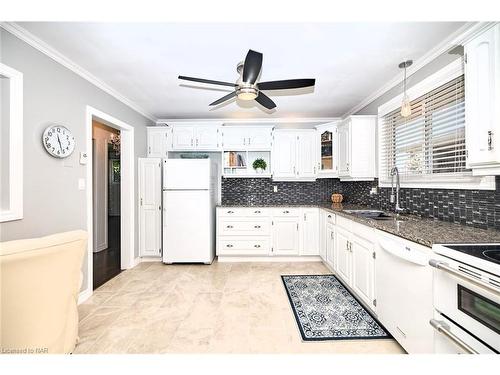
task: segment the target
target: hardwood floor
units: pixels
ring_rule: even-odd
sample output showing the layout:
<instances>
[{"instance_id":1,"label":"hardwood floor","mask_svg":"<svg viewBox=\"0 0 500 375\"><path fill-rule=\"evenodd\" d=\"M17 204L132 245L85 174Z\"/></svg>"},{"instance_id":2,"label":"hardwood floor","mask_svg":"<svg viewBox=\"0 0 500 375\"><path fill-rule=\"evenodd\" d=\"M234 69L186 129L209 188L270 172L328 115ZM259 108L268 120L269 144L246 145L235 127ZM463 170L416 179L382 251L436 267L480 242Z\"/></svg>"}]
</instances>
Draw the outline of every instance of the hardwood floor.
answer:
<instances>
[{"instance_id":1,"label":"hardwood floor","mask_svg":"<svg viewBox=\"0 0 500 375\"><path fill-rule=\"evenodd\" d=\"M116 276L121 272L121 262L120 229L120 216L108 216L108 248L99 252L93 254L93 282L94 290Z\"/></svg>"}]
</instances>

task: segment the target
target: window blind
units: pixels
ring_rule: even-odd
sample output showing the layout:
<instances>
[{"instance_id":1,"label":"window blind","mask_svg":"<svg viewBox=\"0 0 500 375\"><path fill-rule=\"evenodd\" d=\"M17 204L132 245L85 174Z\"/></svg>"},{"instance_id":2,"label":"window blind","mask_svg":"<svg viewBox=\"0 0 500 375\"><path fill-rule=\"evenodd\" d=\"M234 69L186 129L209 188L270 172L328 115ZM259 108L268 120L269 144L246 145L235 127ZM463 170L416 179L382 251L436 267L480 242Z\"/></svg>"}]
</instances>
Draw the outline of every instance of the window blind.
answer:
<instances>
[{"instance_id":1,"label":"window blind","mask_svg":"<svg viewBox=\"0 0 500 375\"><path fill-rule=\"evenodd\" d=\"M397 166L402 181L419 181L444 179L453 177L470 176L470 172L466 168L465 131L464 74L411 101L412 115L404 119L400 114L400 108L386 114L380 118L381 124L380 150L381 154L380 163L381 181L390 181L390 172L393 167Z\"/></svg>"}]
</instances>

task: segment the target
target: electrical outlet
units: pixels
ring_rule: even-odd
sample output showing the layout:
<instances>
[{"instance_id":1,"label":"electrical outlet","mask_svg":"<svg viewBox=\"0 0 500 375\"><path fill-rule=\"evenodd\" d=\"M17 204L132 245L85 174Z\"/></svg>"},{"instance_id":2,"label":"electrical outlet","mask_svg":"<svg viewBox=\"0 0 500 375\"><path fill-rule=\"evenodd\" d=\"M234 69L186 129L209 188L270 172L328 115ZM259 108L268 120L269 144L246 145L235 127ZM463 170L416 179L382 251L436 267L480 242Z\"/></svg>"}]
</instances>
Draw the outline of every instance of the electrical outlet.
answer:
<instances>
[{"instance_id":1,"label":"electrical outlet","mask_svg":"<svg viewBox=\"0 0 500 375\"><path fill-rule=\"evenodd\" d=\"M278 187L279 186L275 185L273 186L273 190L275 193L278 192Z\"/></svg>"},{"instance_id":2,"label":"electrical outlet","mask_svg":"<svg viewBox=\"0 0 500 375\"><path fill-rule=\"evenodd\" d=\"M372 187L370 191L370 195L374 195L378 194L378 188L376 187Z\"/></svg>"}]
</instances>

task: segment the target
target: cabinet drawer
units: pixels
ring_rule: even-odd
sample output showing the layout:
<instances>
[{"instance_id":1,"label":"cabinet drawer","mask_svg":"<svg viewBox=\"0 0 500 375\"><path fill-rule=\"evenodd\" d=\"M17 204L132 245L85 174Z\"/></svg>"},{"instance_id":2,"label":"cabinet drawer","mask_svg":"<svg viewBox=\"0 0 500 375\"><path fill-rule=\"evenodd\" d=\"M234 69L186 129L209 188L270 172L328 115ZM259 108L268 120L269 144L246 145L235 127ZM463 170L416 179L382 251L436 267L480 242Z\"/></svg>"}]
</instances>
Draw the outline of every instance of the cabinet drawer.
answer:
<instances>
[{"instance_id":1,"label":"cabinet drawer","mask_svg":"<svg viewBox=\"0 0 500 375\"><path fill-rule=\"evenodd\" d=\"M258 236L269 235L270 231L270 225L269 220L265 219L258 220L254 219L240 218L237 217L233 218L228 218L224 217L219 219L218 224L218 231L219 235L245 235Z\"/></svg>"},{"instance_id":2,"label":"cabinet drawer","mask_svg":"<svg viewBox=\"0 0 500 375\"><path fill-rule=\"evenodd\" d=\"M270 251L270 242L269 238L257 238L253 239L245 238L220 237L219 240L218 255L267 255Z\"/></svg>"},{"instance_id":3,"label":"cabinet drawer","mask_svg":"<svg viewBox=\"0 0 500 375\"><path fill-rule=\"evenodd\" d=\"M218 216L231 217L265 217L269 216L270 212L269 208L251 207L218 207Z\"/></svg>"},{"instance_id":4,"label":"cabinet drawer","mask_svg":"<svg viewBox=\"0 0 500 375\"><path fill-rule=\"evenodd\" d=\"M295 208L284 207L280 208L274 208L273 211L273 216L279 216L292 217L296 217L300 216L300 208Z\"/></svg>"},{"instance_id":5,"label":"cabinet drawer","mask_svg":"<svg viewBox=\"0 0 500 375\"><path fill-rule=\"evenodd\" d=\"M336 220L336 215L330 212L326 211L324 213L325 218L325 222L330 224L334 224L335 226Z\"/></svg>"}]
</instances>

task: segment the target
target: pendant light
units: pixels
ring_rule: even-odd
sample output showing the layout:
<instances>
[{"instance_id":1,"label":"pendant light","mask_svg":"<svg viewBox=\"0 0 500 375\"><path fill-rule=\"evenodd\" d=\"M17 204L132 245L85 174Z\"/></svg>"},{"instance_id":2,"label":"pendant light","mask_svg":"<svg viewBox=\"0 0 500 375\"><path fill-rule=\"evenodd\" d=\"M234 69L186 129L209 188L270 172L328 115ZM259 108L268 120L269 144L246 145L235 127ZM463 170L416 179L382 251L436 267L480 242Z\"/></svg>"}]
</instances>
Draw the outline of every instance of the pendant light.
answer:
<instances>
[{"instance_id":1,"label":"pendant light","mask_svg":"<svg viewBox=\"0 0 500 375\"><path fill-rule=\"evenodd\" d=\"M402 62L399 64L399 68L404 70L403 92L403 96L401 108L401 112L400 113L402 117L409 117L411 114L411 104L407 94L407 68L411 66L414 62L412 60L409 60Z\"/></svg>"}]
</instances>

